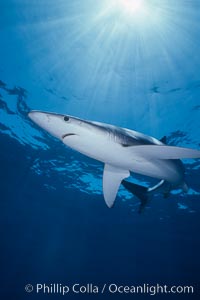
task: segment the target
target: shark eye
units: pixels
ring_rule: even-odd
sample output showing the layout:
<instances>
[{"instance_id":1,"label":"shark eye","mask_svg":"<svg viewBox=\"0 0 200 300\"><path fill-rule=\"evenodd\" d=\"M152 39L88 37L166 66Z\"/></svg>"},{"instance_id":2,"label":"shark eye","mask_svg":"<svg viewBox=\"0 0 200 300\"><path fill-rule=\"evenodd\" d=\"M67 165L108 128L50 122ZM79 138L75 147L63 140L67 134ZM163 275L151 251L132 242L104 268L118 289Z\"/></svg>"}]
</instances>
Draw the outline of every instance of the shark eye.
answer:
<instances>
[{"instance_id":1,"label":"shark eye","mask_svg":"<svg viewBox=\"0 0 200 300\"><path fill-rule=\"evenodd\" d=\"M64 121L67 121L65 122L69 121L69 117L68 116L64 116Z\"/></svg>"}]
</instances>

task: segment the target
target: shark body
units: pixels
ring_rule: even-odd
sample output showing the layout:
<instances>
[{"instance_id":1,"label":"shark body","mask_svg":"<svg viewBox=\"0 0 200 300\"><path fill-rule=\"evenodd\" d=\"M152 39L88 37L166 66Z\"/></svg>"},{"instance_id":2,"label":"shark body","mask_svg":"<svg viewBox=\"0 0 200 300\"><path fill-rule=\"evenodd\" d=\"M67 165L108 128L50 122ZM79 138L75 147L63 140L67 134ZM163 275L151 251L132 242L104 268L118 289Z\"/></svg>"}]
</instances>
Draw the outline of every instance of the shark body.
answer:
<instances>
[{"instance_id":1,"label":"shark body","mask_svg":"<svg viewBox=\"0 0 200 300\"><path fill-rule=\"evenodd\" d=\"M91 158L95 159L104 163L103 182L103 192L105 201L108 207L112 207L114 203L121 182L127 189L135 194L141 199L142 190L135 185L130 186L124 179L130 176L130 172L136 173L162 180L154 187L147 189L147 192L151 193L160 188L167 183L170 189L179 188L186 192L187 186L184 180L184 166L180 159L187 158L200 158L200 151L192 149L179 147L169 146L155 138L143 134L139 132L103 123L84 120L72 116L38 111L30 111L29 116L34 122L52 135L61 140L64 144L77 151Z\"/></svg>"}]
</instances>

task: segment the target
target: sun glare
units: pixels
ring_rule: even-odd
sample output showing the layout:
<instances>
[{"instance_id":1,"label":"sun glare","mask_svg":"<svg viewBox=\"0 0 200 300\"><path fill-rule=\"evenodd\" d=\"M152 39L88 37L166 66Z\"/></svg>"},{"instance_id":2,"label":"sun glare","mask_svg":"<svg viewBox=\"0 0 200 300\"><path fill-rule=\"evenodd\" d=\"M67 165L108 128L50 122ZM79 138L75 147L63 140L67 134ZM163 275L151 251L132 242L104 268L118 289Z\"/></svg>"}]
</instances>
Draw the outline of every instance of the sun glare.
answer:
<instances>
[{"instance_id":1,"label":"sun glare","mask_svg":"<svg viewBox=\"0 0 200 300\"><path fill-rule=\"evenodd\" d=\"M99 20L110 15L110 20L115 19L118 24L122 26L125 25L132 26L130 25L135 25L139 26L144 29L145 27L149 28L153 26L160 26L160 24L164 22L164 17L163 11L158 4L156 5L154 0L111 0L105 2L105 6L101 13L98 16Z\"/></svg>"},{"instance_id":2,"label":"sun glare","mask_svg":"<svg viewBox=\"0 0 200 300\"><path fill-rule=\"evenodd\" d=\"M144 6L144 1L142 0L120 0L121 3L119 4L123 7L121 8L127 11L127 12L134 13L141 12L143 10Z\"/></svg>"},{"instance_id":3,"label":"sun glare","mask_svg":"<svg viewBox=\"0 0 200 300\"><path fill-rule=\"evenodd\" d=\"M157 18L156 11L150 0L115 0L111 1L112 4L111 9L116 12L119 17L120 15L120 21L121 23L123 19L124 24L139 24L143 25L147 24L150 20L150 19L154 19L155 20Z\"/></svg>"},{"instance_id":4,"label":"sun glare","mask_svg":"<svg viewBox=\"0 0 200 300\"><path fill-rule=\"evenodd\" d=\"M143 12L144 12L145 8L145 1L143 0L118 0L118 4L121 10L122 10L126 13L131 14L139 14Z\"/></svg>"}]
</instances>

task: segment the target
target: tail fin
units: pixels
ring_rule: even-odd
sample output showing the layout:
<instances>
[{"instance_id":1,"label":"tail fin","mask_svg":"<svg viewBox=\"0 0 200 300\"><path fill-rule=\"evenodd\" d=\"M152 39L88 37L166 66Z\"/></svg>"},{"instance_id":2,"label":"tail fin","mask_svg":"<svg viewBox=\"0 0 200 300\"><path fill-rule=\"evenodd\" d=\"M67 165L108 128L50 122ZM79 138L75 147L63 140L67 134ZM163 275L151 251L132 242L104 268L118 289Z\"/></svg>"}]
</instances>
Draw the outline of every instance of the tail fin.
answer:
<instances>
[{"instance_id":1,"label":"tail fin","mask_svg":"<svg viewBox=\"0 0 200 300\"><path fill-rule=\"evenodd\" d=\"M181 187L184 193L187 193L189 189L187 184L184 182Z\"/></svg>"},{"instance_id":2,"label":"tail fin","mask_svg":"<svg viewBox=\"0 0 200 300\"><path fill-rule=\"evenodd\" d=\"M148 201L148 188L147 188L143 186L138 185L134 183L123 180L122 183L123 186L140 200L141 202L139 210L139 213L141 213L146 205Z\"/></svg>"}]
</instances>

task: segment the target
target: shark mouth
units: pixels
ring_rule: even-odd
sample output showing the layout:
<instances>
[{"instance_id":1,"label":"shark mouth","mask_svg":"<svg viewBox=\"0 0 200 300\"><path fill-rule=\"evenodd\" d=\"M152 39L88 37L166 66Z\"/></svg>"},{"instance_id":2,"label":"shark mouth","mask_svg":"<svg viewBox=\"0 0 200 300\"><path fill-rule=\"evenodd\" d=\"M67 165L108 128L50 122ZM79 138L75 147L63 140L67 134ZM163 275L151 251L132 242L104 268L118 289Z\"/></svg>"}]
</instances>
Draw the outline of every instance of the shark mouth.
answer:
<instances>
[{"instance_id":1,"label":"shark mouth","mask_svg":"<svg viewBox=\"0 0 200 300\"><path fill-rule=\"evenodd\" d=\"M66 138L66 137L75 135L77 135L73 133L70 133L62 135L62 139Z\"/></svg>"}]
</instances>

